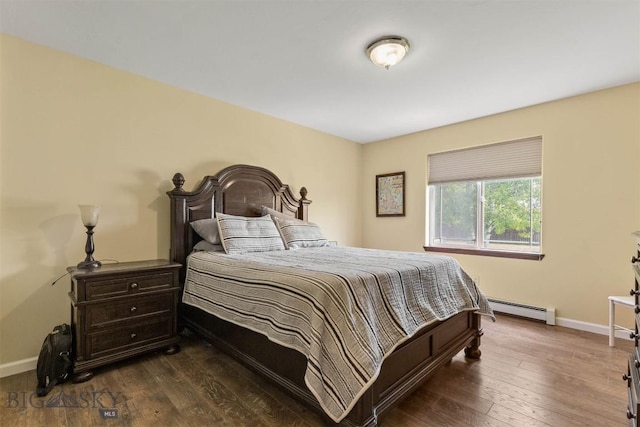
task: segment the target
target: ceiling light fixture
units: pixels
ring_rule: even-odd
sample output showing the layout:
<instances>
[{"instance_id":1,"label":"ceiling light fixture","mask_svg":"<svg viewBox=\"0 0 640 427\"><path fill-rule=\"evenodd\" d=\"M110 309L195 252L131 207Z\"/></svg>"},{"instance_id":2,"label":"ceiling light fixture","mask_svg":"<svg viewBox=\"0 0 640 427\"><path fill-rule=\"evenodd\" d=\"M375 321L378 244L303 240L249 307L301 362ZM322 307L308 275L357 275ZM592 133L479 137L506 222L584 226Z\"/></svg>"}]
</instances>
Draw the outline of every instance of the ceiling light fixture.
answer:
<instances>
[{"instance_id":1,"label":"ceiling light fixture","mask_svg":"<svg viewBox=\"0 0 640 427\"><path fill-rule=\"evenodd\" d=\"M376 65L388 69L402 60L409 50L410 44L406 38L398 36L386 36L371 43L366 49L366 53L370 60Z\"/></svg>"}]
</instances>

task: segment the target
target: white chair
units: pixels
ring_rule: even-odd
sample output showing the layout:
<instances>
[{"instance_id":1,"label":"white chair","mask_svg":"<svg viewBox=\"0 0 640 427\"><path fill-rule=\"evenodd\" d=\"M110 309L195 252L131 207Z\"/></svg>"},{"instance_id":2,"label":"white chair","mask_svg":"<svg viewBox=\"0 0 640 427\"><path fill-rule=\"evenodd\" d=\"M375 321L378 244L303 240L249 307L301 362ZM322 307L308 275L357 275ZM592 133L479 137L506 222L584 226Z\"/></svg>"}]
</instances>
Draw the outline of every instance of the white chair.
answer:
<instances>
[{"instance_id":1,"label":"white chair","mask_svg":"<svg viewBox=\"0 0 640 427\"><path fill-rule=\"evenodd\" d=\"M622 330L630 333L635 331L625 327L620 326L615 323L615 305L619 304L627 307L634 308L635 304L634 297L628 296L608 296L609 304L609 346L613 347L615 344L615 330Z\"/></svg>"}]
</instances>

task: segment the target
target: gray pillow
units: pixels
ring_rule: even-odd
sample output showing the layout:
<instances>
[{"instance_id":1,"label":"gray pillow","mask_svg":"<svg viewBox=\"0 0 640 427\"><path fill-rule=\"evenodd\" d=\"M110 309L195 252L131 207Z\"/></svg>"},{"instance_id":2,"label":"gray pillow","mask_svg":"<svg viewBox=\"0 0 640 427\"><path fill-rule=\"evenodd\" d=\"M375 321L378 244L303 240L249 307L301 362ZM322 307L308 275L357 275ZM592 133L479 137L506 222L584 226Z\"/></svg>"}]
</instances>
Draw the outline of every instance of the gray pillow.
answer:
<instances>
[{"instance_id":1,"label":"gray pillow","mask_svg":"<svg viewBox=\"0 0 640 427\"><path fill-rule=\"evenodd\" d=\"M218 213L217 216L220 238L223 246L227 254L239 254L251 252L262 252L280 250L284 250L285 246L274 222L269 215L258 217L244 217Z\"/></svg>"},{"instance_id":2,"label":"gray pillow","mask_svg":"<svg viewBox=\"0 0 640 427\"><path fill-rule=\"evenodd\" d=\"M190 223L191 227L195 230L197 234L210 244L221 244L217 222L216 218L206 218L208 219L197 220Z\"/></svg>"},{"instance_id":3,"label":"gray pillow","mask_svg":"<svg viewBox=\"0 0 640 427\"><path fill-rule=\"evenodd\" d=\"M212 244L208 242L205 240L201 240L194 246L193 251L199 251L220 252L225 252L223 246L220 244Z\"/></svg>"}]
</instances>

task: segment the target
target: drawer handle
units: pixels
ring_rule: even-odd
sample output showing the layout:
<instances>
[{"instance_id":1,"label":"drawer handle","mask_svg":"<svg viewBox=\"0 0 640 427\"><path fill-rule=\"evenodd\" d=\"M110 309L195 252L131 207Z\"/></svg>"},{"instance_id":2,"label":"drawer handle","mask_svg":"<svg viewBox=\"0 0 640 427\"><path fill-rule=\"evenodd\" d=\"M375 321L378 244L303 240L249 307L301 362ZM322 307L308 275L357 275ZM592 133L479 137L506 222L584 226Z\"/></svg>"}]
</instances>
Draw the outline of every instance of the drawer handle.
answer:
<instances>
[{"instance_id":1,"label":"drawer handle","mask_svg":"<svg viewBox=\"0 0 640 427\"><path fill-rule=\"evenodd\" d=\"M623 381L627 381L631 380L631 377L627 374L623 374L622 377Z\"/></svg>"},{"instance_id":2,"label":"drawer handle","mask_svg":"<svg viewBox=\"0 0 640 427\"><path fill-rule=\"evenodd\" d=\"M639 335L634 332L631 332L630 335L630 339L636 339L638 336Z\"/></svg>"},{"instance_id":3,"label":"drawer handle","mask_svg":"<svg viewBox=\"0 0 640 427\"><path fill-rule=\"evenodd\" d=\"M626 415L628 419L633 419L635 418L635 414L634 414L629 410L628 410Z\"/></svg>"},{"instance_id":4,"label":"drawer handle","mask_svg":"<svg viewBox=\"0 0 640 427\"><path fill-rule=\"evenodd\" d=\"M636 262L640 261L640 258L633 256L631 260L632 263L636 263Z\"/></svg>"},{"instance_id":5,"label":"drawer handle","mask_svg":"<svg viewBox=\"0 0 640 427\"><path fill-rule=\"evenodd\" d=\"M131 333L130 337L133 339L135 339L137 336L137 334L135 333Z\"/></svg>"},{"instance_id":6,"label":"drawer handle","mask_svg":"<svg viewBox=\"0 0 640 427\"><path fill-rule=\"evenodd\" d=\"M130 310L132 313L136 311L137 309L137 307L136 306L132 306L130 309Z\"/></svg>"},{"instance_id":7,"label":"drawer handle","mask_svg":"<svg viewBox=\"0 0 640 427\"><path fill-rule=\"evenodd\" d=\"M134 283L131 284L131 289L136 289L138 286L138 284L134 282Z\"/></svg>"},{"instance_id":8,"label":"drawer handle","mask_svg":"<svg viewBox=\"0 0 640 427\"><path fill-rule=\"evenodd\" d=\"M631 289L629 293L632 296L640 295L640 290Z\"/></svg>"}]
</instances>

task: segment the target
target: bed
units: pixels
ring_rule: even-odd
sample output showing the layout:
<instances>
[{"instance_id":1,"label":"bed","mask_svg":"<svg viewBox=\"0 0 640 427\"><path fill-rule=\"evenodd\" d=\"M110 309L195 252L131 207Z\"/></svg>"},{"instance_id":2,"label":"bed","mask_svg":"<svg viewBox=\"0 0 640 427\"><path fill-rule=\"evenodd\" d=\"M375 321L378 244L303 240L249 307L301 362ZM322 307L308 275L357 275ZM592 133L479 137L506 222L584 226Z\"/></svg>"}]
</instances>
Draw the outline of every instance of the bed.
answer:
<instances>
[{"instance_id":1,"label":"bed","mask_svg":"<svg viewBox=\"0 0 640 427\"><path fill-rule=\"evenodd\" d=\"M279 336L261 330L259 326L227 315L230 310L216 317L208 307L194 305L192 293L187 286L179 310L180 324L204 338L242 363L273 381L324 416L327 423L351 426L376 426L387 412L418 387L438 368L464 349L466 357L477 360L480 356L480 338L482 334L479 310L468 308L411 330L399 345L392 346L388 352L381 350L381 364L373 369L371 377L362 380L364 387L356 393L353 400L344 402L336 398L339 408L318 391L318 386L309 375L311 363L317 361L297 346ZM171 205L171 260L182 264L180 278L183 286L188 275L191 286L199 280L196 272L202 270L204 264L219 265L217 272L223 271L223 264L217 264L223 256L199 252L191 258L189 275L186 270L190 254L201 239L190 224L194 221L205 220L224 214L249 218L259 218L266 208L280 213L282 217L307 221L310 202L304 187L297 197L277 176L267 169L246 165L235 165L226 168L214 175L206 176L192 192L184 190L184 177L178 172L173 178L174 189L168 192ZM314 248L313 250L285 251L264 255L290 276L295 276L302 259L291 260L296 251L298 258L308 258L316 251L318 256L351 257L355 248L339 248ZM314 285L334 280L326 289L342 286L342 274L317 271L312 278ZM254 283L256 278L283 275L279 269L274 273L270 271L267 275L232 277L225 271L223 283L231 287L235 282ZM251 259L234 258L233 262L252 262L259 266L266 262L261 254L251 254ZM246 268L239 264L228 267L236 272L257 270L252 266ZM367 256L374 257L380 256L380 252L370 251ZM361 266L351 265L352 270L363 271ZM490 308L483 307L484 314L490 314ZM224 286L216 291L227 294ZM470 291L472 301L479 297ZM209 297L210 303L216 303L216 297ZM371 314L383 311L373 308ZM353 348L350 342L342 347ZM429 257L423 254L413 254L417 256ZM336 358L328 358L329 364ZM323 337L319 343L328 341Z\"/></svg>"}]
</instances>

